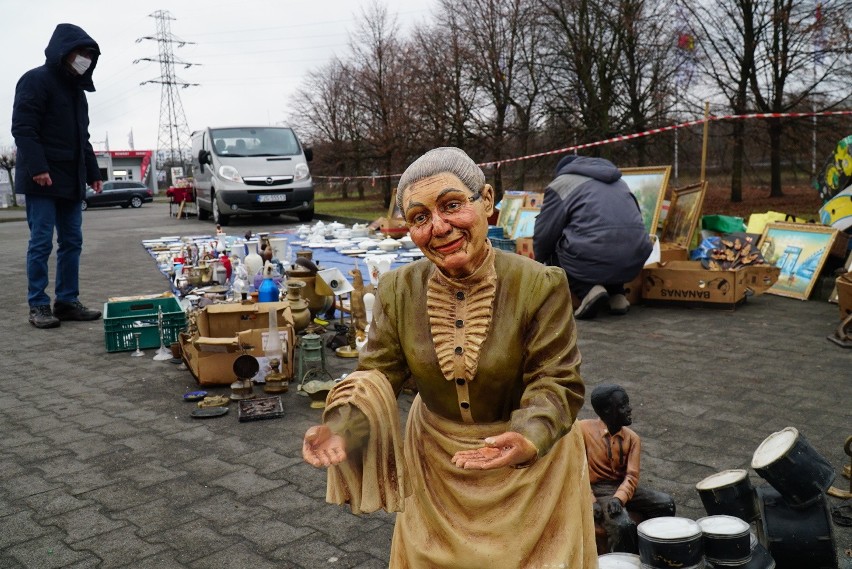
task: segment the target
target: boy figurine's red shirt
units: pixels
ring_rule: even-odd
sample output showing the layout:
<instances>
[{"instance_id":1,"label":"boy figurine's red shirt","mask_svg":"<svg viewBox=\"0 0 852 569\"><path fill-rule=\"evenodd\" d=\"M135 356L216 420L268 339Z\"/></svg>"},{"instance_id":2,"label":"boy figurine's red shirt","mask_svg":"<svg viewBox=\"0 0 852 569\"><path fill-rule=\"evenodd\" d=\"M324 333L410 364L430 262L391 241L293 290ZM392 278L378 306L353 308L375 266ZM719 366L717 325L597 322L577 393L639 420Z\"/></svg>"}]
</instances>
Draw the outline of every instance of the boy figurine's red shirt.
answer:
<instances>
[{"instance_id":1,"label":"boy figurine's red shirt","mask_svg":"<svg viewBox=\"0 0 852 569\"><path fill-rule=\"evenodd\" d=\"M605 423L598 418L579 421L584 437L591 484L603 482L621 483L614 495L624 505L633 497L639 478L641 449L639 436L629 428L623 427L614 435L610 434Z\"/></svg>"}]
</instances>

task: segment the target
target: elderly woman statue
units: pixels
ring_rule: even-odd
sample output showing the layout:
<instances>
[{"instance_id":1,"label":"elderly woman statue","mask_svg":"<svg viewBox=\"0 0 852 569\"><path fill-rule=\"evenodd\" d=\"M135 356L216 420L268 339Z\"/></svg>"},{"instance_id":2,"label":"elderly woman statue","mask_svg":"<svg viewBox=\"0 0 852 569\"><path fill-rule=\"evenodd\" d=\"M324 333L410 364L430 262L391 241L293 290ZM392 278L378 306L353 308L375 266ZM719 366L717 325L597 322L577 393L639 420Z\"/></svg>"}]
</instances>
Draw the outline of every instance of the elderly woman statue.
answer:
<instances>
[{"instance_id":1,"label":"elderly woman statue","mask_svg":"<svg viewBox=\"0 0 852 569\"><path fill-rule=\"evenodd\" d=\"M397 200L415 242L427 257L385 274L379 282L373 322L357 369L330 392L322 425L310 428L304 438L303 455L308 464L328 468L327 501L350 504L354 513L378 510L398 511L390 554L390 568L458 569L545 568L590 569L597 567L589 481L581 429L571 429L586 392L579 374L580 359L565 272L492 247L487 238L487 218L494 210L494 193L480 168L459 148L438 148L426 153L409 166L398 183ZM410 409L402 445L396 398L407 378L413 379L419 391Z\"/></svg>"}]
</instances>

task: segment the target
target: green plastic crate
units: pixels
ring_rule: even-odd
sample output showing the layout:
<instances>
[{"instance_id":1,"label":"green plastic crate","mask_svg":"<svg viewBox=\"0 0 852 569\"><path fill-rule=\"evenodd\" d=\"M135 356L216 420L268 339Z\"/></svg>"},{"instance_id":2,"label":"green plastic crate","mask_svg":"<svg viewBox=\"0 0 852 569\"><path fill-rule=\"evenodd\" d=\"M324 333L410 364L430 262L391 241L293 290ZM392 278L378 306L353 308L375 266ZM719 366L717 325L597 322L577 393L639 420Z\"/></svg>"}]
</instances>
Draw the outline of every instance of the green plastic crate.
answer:
<instances>
[{"instance_id":1,"label":"green plastic crate","mask_svg":"<svg viewBox=\"0 0 852 569\"><path fill-rule=\"evenodd\" d=\"M178 340L178 334L186 328L186 316L175 297L128 301L110 302L104 303L104 326L106 351L113 352L135 350L137 346L134 334L139 333L139 348L156 348L160 346L158 319L158 309L162 307L163 317L163 342L166 347Z\"/></svg>"}]
</instances>

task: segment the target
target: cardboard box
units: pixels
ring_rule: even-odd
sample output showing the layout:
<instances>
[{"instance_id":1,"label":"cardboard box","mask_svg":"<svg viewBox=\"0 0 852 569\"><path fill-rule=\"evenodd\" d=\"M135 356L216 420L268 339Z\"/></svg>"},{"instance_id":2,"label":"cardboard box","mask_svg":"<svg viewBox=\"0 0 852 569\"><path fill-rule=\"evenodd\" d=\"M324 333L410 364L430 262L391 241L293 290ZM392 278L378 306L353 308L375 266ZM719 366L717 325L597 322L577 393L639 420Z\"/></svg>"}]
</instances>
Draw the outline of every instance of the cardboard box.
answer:
<instances>
[{"instance_id":1,"label":"cardboard box","mask_svg":"<svg viewBox=\"0 0 852 569\"><path fill-rule=\"evenodd\" d=\"M642 297L642 285L644 273L644 268L636 278L629 282L624 284L625 292L625 296L631 305L636 305L641 303Z\"/></svg>"},{"instance_id":2,"label":"cardboard box","mask_svg":"<svg viewBox=\"0 0 852 569\"><path fill-rule=\"evenodd\" d=\"M838 301L841 320L845 319L852 311L852 272L848 272L842 275L841 275L836 278L836 284L838 296Z\"/></svg>"},{"instance_id":3,"label":"cardboard box","mask_svg":"<svg viewBox=\"0 0 852 569\"><path fill-rule=\"evenodd\" d=\"M529 237L515 239L516 253L530 258L535 260L535 257L533 249L533 238Z\"/></svg>"},{"instance_id":4,"label":"cardboard box","mask_svg":"<svg viewBox=\"0 0 852 569\"><path fill-rule=\"evenodd\" d=\"M656 263L646 266L643 273L642 299L647 304L675 304L687 306L733 309L739 304L745 301L747 293L758 295L768 290L777 280L780 272L779 268L766 265L740 267L734 270L714 271L704 269L699 261L672 261L665 263Z\"/></svg>"},{"instance_id":5,"label":"cardboard box","mask_svg":"<svg viewBox=\"0 0 852 569\"><path fill-rule=\"evenodd\" d=\"M245 353L258 357L264 356L263 335L268 332L269 308L274 306L278 314L278 331L284 335L286 348L281 372L293 374L295 333L289 303L285 302L246 304L230 303L210 305L196 312L198 335L193 336L183 333L180 337L182 357L186 365L200 385L229 385L237 379L233 371L233 363L242 352L241 346L252 346Z\"/></svg>"},{"instance_id":6,"label":"cardboard box","mask_svg":"<svg viewBox=\"0 0 852 569\"><path fill-rule=\"evenodd\" d=\"M687 249L674 243L670 243L660 242L660 262L681 261L689 261L689 255Z\"/></svg>"}]
</instances>

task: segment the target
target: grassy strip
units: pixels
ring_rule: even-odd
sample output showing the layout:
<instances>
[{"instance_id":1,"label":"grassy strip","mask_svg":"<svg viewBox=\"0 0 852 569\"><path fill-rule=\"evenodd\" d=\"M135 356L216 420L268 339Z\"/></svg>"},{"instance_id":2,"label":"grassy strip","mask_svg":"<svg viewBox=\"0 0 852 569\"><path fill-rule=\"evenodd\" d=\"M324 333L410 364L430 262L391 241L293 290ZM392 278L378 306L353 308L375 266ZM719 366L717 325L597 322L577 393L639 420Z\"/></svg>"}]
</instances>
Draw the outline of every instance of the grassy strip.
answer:
<instances>
[{"instance_id":1,"label":"grassy strip","mask_svg":"<svg viewBox=\"0 0 852 569\"><path fill-rule=\"evenodd\" d=\"M348 200L337 199L315 199L315 212L320 214L359 219L371 222L381 216L387 215L387 208L384 207L381 198L360 200L354 199Z\"/></svg>"}]
</instances>

